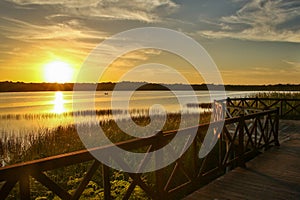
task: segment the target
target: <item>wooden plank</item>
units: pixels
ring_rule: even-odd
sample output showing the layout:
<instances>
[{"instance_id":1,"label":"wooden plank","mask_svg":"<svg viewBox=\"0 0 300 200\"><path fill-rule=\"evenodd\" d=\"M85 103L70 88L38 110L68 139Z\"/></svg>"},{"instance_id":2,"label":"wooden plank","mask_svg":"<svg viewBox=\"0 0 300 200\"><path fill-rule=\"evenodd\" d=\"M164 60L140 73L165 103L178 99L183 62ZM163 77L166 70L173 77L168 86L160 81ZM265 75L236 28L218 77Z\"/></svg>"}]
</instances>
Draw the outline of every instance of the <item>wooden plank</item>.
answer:
<instances>
[{"instance_id":1,"label":"wooden plank","mask_svg":"<svg viewBox=\"0 0 300 200\"><path fill-rule=\"evenodd\" d=\"M42 172L38 172L38 171L32 174L32 176L38 181L52 191L62 199L64 199L68 200L72 198L72 196L58 185L49 178Z\"/></svg>"},{"instance_id":2,"label":"wooden plank","mask_svg":"<svg viewBox=\"0 0 300 200\"><path fill-rule=\"evenodd\" d=\"M135 181L133 181L130 185L122 199L123 200L128 200L130 197L136 186L137 185Z\"/></svg>"},{"instance_id":3,"label":"wooden plank","mask_svg":"<svg viewBox=\"0 0 300 200\"><path fill-rule=\"evenodd\" d=\"M30 183L29 176L27 175L23 176L22 176L19 181L20 190L20 194L21 200L29 200L30 198Z\"/></svg>"},{"instance_id":4,"label":"wooden plank","mask_svg":"<svg viewBox=\"0 0 300 200\"><path fill-rule=\"evenodd\" d=\"M102 167L103 181L104 195L104 199L106 200L110 200L111 198L111 191L110 176L110 171L109 167L103 164Z\"/></svg>"},{"instance_id":5,"label":"wooden plank","mask_svg":"<svg viewBox=\"0 0 300 200\"><path fill-rule=\"evenodd\" d=\"M5 199L9 194L12 189L16 184L18 180L13 180L15 181L9 181L5 182L3 186L1 187L0 192L0 199Z\"/></svg>"},{"instance_id":6,"label":"wooden plank","mask_svg":"<svg viewBox=\"0 0 300 200\"><path fill-rule=\"evenodd\" d=\"M237 168L184 198L185 200L202 199L259 199L263 200L284 199L300 199L300 159L299 155L300 151L300 135L292 136L292 139L283 143L280 148L272 148L251 161L247 163L247 168ZM298 125L296 130L300 130Z\"/></svg>"},{"instance_id":7,"label":"wooden plank","mask_svg":"<svg viewBox=\"0 0 300 200\"><path fill-rule=\"evenodd\" d=\"M151 190L149 186L148 187L144 181L142 181L141 176L141 174L137 174L129 173L129 175L133 180L135 182L132 182L137 184L135 185L138 185L147 195L153 199L155 199L155 192Z\"/></svg>"},{"instance_id":8,"label":"wooden plank","mask_svg":"<svg viewBox=\"0 0 300 200\"><path fill-rule=\"evenodd\" d=\"M100 164L96 159L90 168L82 181L76 190L72 197L72 200L76 200L79 199L82 193L86 187L86 186L89 182L98 168Z\"/></svg>"}]
</instances>

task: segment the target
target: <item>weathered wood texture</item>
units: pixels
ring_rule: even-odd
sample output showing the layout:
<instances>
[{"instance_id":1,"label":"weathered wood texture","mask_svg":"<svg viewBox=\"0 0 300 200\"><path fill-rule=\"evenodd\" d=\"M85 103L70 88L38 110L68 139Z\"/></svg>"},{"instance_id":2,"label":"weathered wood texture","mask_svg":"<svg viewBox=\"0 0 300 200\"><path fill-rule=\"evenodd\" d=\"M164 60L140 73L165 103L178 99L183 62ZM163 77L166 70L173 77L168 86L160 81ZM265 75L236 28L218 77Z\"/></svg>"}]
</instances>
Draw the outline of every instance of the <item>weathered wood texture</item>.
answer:
<instances>
[{"instance_id":1,"label":"weathered wood texture","mask_svg":"<svg viewBox=\"0 0 300 200\"><path fill-rule=\"evenodd\" d=\"M282 143L281 147L272 148L257 157L246 164L247 168L237 168L200 189L186 197L185 200L199 200L226 199L230 200L241 199L256 199L269 200L280 199L284 200L289 199L300 199L300 121L282 121L281 124L281 132L280 132Z\"/></svg>"}]
</instances>

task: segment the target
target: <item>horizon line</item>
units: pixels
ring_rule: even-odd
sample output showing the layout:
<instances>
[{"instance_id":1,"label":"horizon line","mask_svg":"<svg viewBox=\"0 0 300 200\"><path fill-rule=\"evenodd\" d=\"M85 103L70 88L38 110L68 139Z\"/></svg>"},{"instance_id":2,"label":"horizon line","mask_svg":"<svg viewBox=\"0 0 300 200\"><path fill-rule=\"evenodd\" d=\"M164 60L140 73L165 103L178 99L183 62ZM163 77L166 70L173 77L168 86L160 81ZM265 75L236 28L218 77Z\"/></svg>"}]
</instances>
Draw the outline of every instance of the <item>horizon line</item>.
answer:
<instances>
[{"instance_id":1,"label":"horizon line","mask_svg":"<svg viewBox=\"0 0 300 200\"><path fill-rule=\"evenodd\" d=\"M137 81L129 81L113 82L109 81L105 82L67 82L62 83L58 82L35 82L15 81L10 81L6 80L4 81L0 81L0 85L2 83L10 83L17 84L15 83L32 84L58 84L62 85L67 84L109 84L128 83L142 83L146 84L165 85L206 85L225 86L280 86L278 85L285 86L300 86L300 83L284 83L256 84L225 84L205 83L194 83L190 84L182 83L159 83L155 82Z\"/></svg>"}]
</instances>

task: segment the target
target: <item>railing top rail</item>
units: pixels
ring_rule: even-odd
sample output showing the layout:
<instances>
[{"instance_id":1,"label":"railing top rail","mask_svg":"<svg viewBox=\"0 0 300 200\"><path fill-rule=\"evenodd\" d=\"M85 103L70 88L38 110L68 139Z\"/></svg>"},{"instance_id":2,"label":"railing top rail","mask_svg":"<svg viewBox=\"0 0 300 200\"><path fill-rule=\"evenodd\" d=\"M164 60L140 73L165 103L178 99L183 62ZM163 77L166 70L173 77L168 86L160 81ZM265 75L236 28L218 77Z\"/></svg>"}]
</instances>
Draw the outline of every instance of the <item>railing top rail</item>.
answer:
<instances>
[{"instance_id":1,"label":"railing top rail","mask_svg":"<svg viewBox=\"0 0 300 200\"><path fill-rule=\"evenodd\" d=\"M276 109L270 109L272 110L268 110L256 113L245 115L245 119L248 120L246 119L251 119L253 118L262 116L274 113L276 113L279 111Z\"/></svg>"},{"instance_id":2,"label":"railing top rail","mask_svg":"<svg viewBox=\"0 0 300 200\"><path fill-rule=\"evenodd\" d=\"M258 100L256 99L263 100L272 100L279 101L277 100L282 101L300 101L300 99L294 98L296 99L292 98L268 98L252 97L247 97L235 98L231 98L229 97L226 99L217 100L221 102L229 100Z\"/></svg>"},{"instance_id":3,"label":"railing top rail","mask_svg":"<svg viewBox=\"0 0 300 200\"><path fill-rule=\"evenodd\" d=\"M244 106L239 106L231 105L227 105L226 108L232 108L241 109L250 110L259 111L263 111L267 109L264 108L259 108L253 107L255 108Z\"/></svg>"}]
</instances>

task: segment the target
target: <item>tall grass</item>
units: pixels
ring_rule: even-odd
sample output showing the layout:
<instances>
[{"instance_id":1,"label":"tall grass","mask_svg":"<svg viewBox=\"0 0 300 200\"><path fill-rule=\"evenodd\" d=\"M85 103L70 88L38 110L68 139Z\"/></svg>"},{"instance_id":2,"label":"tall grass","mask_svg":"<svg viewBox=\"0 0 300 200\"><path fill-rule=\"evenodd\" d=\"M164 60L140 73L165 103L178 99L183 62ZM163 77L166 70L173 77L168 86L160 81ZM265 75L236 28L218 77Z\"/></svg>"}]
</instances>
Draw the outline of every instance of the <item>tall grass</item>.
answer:
<instances>
[{"instance_id":1,"label":"tall grass","mask_svg":"<svg viewBox=\"0 0 300 200\"><path fill-rule=\"evenodd\" d=\"M2 136L0 140L0 155L7 165L46 157L69 152L80 150L85 148L78 135L76 127L73 123L65 126L59 126L54 129L44 128L38 130L38 134L34 132L16 136L11 133L2 133ZM183 127L188 127L192 125L207 122L210 120L210 113L202 113L199 122L195 122L195 116L200 114L195 113L191 114L185 114L186 120L181 121L181 113L167 113L166 122L163 127L163 131L168 130L174 130L179 128L179 124L181 123ZM117 122L111 119L99 121L99 124L108 138L114 143L134 138L131 136L125 133L135 132L133 128L128 126L126 130L122 130L118 127ZM147 110L135 110L130 113L134 122L140 126L145 126L152 122ZM80 125L86 132L87 136L95 127L95 124L84 123ZM111 111L102 111L97 113L98 115L111 114ZM130 119L118 119L125 123ZM158 115L153 118L160 120L159 115ZM88 112L84 112L82 116L86 116ZM96 146L101 144L95 144Z\"/></svg>"},{"instance_id":2,"label":"tall grass","mask_svg":"<svg viewBox=\"0 0 300 200\"><path fill-rule=\"evenodd\" d=\"M292 99L300 99L300 91L298 92L280 91L282 92L263 92L248 96L250 97L267 98L275 98Z\"/></svg>"},{"instance_id":3,"label":"tall grass","mask_svg":"<svg viewBox=\"0 0 300 200\"><path fill-rule=\"evenodd\" d=\"M16 163L37 159L74 151L84 149L85 147L80 139L75 125L70 124L65 126L59 126L54 129L43 128L37 133L28 134L23 137L14 137L11 135L4 135L0 141L0 156L5 159L6 164L10 165ZM91 163L87 162L65 167L62 169L53 170L46 172L47 176L72 193L79 184ZM178 129L181 122L182 127L188 127L192 125L210 121L211 113L202 113L200 117L200 121L196 121L198 113L184 114L187 120L181 121L181 113L168 113L162 131ZM121 130L113 119L99 121L99 125L104 131L107 137L114 143L127 140L134 137L127 134L134 130L130 126L125 130ZM132 180L120 172L112 171L111 183L112 185L112 196L116 199L124 195ZM97 170L95 177L89 183L81 199L90 198L103 199L103 189L101 177L101 170ZM47 189L32 178L31 185L32 197L40 199L56 199L57 197L51 192L47 191ZM152 122L147 110L135 110L130 113L134 122L140 126L145 126ZM147 199L145 193L138 187L134 191L135 194L130 199ZM94 124L81 124L88 134L94 128ZM18 192L18 187L15 187L8 198L15 199ZM149 184L153 183L153 176L147 175L145 178ZM97 112L98 115L103 114L111 114L111 110L106 112ZM154 117L160 121L160 114ZM119 118L124 122L129 119ZM83 114L87 115L88 111Z\"/></svg>"}]
</instances>

